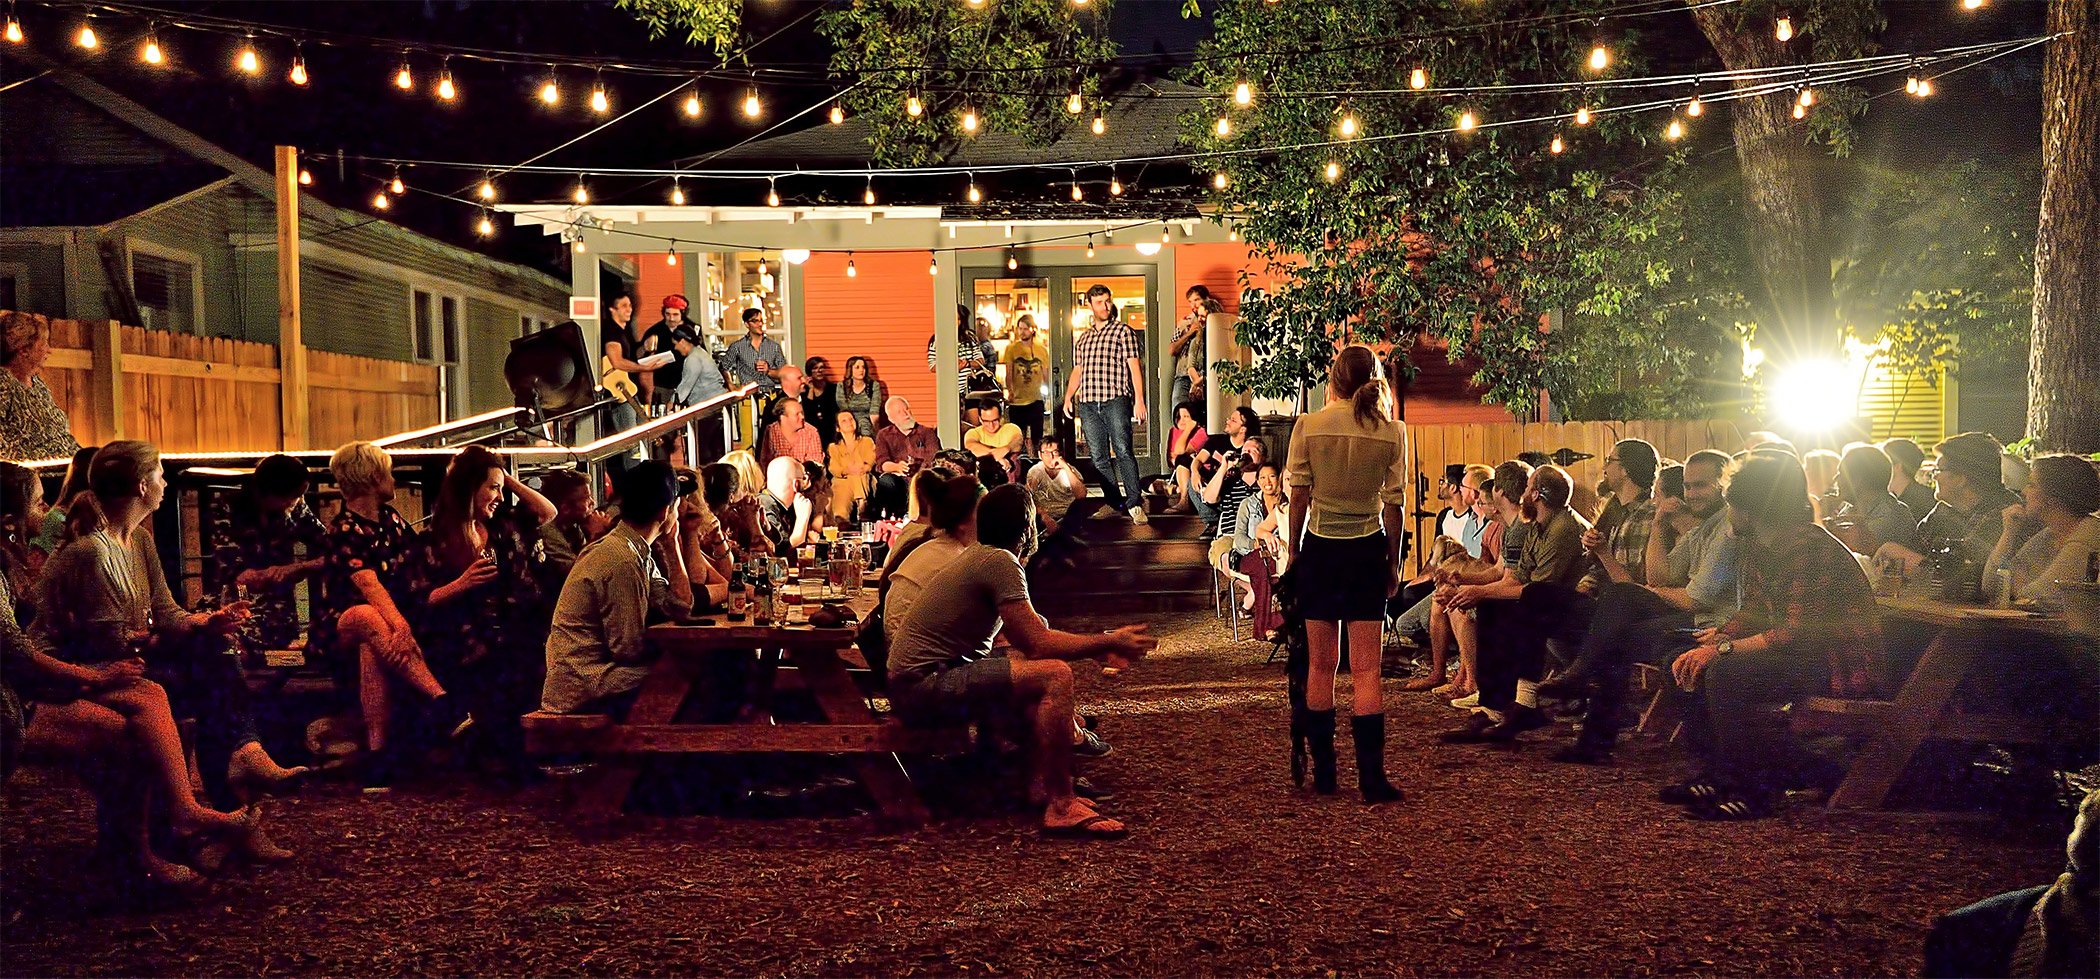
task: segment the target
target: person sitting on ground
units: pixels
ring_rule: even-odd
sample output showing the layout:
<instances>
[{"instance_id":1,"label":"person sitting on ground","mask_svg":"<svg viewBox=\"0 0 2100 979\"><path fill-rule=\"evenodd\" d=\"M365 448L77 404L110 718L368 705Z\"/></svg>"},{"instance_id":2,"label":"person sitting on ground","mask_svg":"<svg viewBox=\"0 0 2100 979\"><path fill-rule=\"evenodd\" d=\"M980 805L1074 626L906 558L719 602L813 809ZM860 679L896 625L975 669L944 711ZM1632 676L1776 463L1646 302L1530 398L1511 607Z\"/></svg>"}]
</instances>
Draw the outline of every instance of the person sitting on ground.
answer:
<instances>
[{"instance_id":1,"label":"person sitting on ground","mask_svg":"<svg viewBox=\"0 0 2100 979\"><path fill-rule=\"evenodd\" d=\"M1171 425L1168 432L1167 458L1171 473L1147 479L1150 494L1171 501L1168 513L1191 513L1194 507L1188 501L1188 494L1193 481L1194 454L1208 443L1208 435L1196 416L1200 405L1191 401L1184 401L1174 405ZM1236 518L1235 514L1221 514L1221 519Z\"/></svg>"},{"instance_id":2,"label":"person sitting on ground","mask_svg":"<svg viewBox=\"0 0 2100 979\"><path fill-rule=\"evenodd\" d=\"M1896 544L1914 552L1922 547L1917 528L1923 514L1913 514L1908 506L1889 493L1891 465L1889 457L1874 445L1857 445L1847 449L1841 460L1838 488L1843 504L1826 525L1838 539L1858 554L1875 555L1884 544Z\"/></svg>"},{"instance_id":3,"label":"person sitting on ground","mask_svg":"<svg viewBox=\"0 0 2100 979\"><path fill-rule=\"evenodd\" d=\"M330 526L328 605L315 627L316 643L328 649L333 643L358 664L357 685L366 746L373 762L366 776L375 788L385 786L391 776L390 733L396 683L427 699L430 728L445 737L460 738L475 720L460 700L453 698L431 672L413 625L427 590L423 578L422 541L391 503L396 490L390 455L369 441L353 441L336 450L329 466L343 497L343 507Z\"/></svg>"},{"instance_id":4,"label":"person sitting on ground","mask_svg":"<svg viewBox=\"0 0 2100 979\"><path fill-rule=\"evenodd\" d=\"M728 503L716 508L717 516L722 520L727 534L741 556L771 552L772 545L764 534L764 519L757 502L766 485L765 470L749 451L738 450L725 455L719 462L733 467L737 477L734 493Z\"/></svg>"},{"instance_id":5,"label":"person sitting on ground","mask_svg":"<svg viewBox=\"0 0 2100 979\"><path fill-rule=\"evenodd\" d=\"M1981 583L1981 573L2003 533L2005 508L2020 504L2022 497L2005 486L2002 480L2003 447L1994 436L1980 432L1966 432L1945 439L1935 446L1935 504L1927 511L1918 528L1925 551L1944 554L1973 564ZM1900 560L1905 576L1918 574L1928 554L1896 544L1888 544L1873 556L1880 560ZM2027 539L2023 535L2012 543L2015 549Z\"/></svg>"},{"instance_id":6,"label":"person sitting on ground","mask_svg":"<svg viewBox=\"0 0 2100 979\"><path fill-rule=\"evenodd\" d=\"M1680 495L1656 497L1645 561L1645 582L1616 574L1598 595L1596 609L1574 665L1539 688L1542 697L1589 694L1578 740L1553 756L1556 761L1595 765L1610 764L1631 672L1636 663L1646 662L1665 668L1683 649L1683 637L1693 631L1718 628L1737 614L1738 546L1722 502L1731 459L1716 450L1694 452L1681 469ZM1674 535L1677 543L1666 548L1665 540Z\"/></svg>"},{"instance_id":7,"label":"person sitting on ground","mask_svg":"<svg viewBox=\"0 0 2100 979\"><path fill-rule=\"evenodd\" d=\"M1113 839L1128 832L1122 824L1103 815L1075 792L1072 773L1074 700L1070 661L1096 658L1123 667L1149 653L1155 644L1140 624L1094 636L1052 631L1031 604L1023 567L1034 541L1036 517L1027 491L1011 483L987 493L976 521L980 543L967 548L927 582L908 612L891 620L889 687L893 707L906 725L931 726L966 722L985 711L1012 710L1017 704L1031 722L1034 757L1029 785L1029 801L1043 806L1043 834ZM993 640L1003 632L1016 655L992 656Z\"/></svg>"},{"instance_id":8,"label":"person sitting on ground","mask_svg":"<svg viewBox=\"0 0 2100 979\"><path fill-rule=\"evenodd\" d=\"M1222 457L1220 465L1209 481L1200 490L1200 496L1218 516L1235 515L1246 497L1257 491L1255 480L1261 463L1268 459L1264 442L1259 438L1247 438L1236 455L1229 453ZM1219 526L1206 523L1206 537L1214 537L1219 531Z\"/></svg>"},{"instance_id":9,"label":"person sitting on ground","mask_svg":"<svg viewBox=\"0 0 2100 979\"><path fill-rule=\"evenodd\" d=\"M1247 439L1258 436L1261 420L1251 407L1242 404L1226 414L1224 432L1209 435L1206 441L1191 454L1191 477L1183 496L1208 528L1218 525L1222 512L1204 497L1204 490L1224 465L1237 465L1237 458L1227 460L1229 456L1239 456Z\"/></svg>"},{"instance_id":10,"label":"person sitting on ground","mask_svg":"<svg viewBox=\"0 0 2100 979\"><path fill-rule=\"evenodd\" d=\"M2004 893L1946 914L1934 922L1925 944L1923 975L1926 979L1963 979L1986 976L2089 977L2100 974L2100 791L2089 791L2082 800L2066 844L2067 868L2050 884Z\"/></svg>"},{"instance_id":11,"label":"person sitting on ground","mask_svg":"<svg viewBox=\"0 0 2100 979\"><path fill-rule=\"evenodd\" d=\"M101 447L91 468L89 493L76 500L69 523L81 533L50 559L42 576L32 639L53 658L100 672L108 680L135 678L143 673L163 687L180 713L197 718L195 745L198 770L212 799L226 809L234 801L286 783L305 769L281 767L262 745L250 702L250 692L236 657L228 655L233 637L248 622L248 604L237 602L212 612L193 613L182 607L171 594L148 521L163 501L167 486L157 450L144 441L118 440ZM258 834L249 840L257 853L281 852Z\"/></svg>"},{"instance_id":12,"label":"person sitting on ground","mask_svg":"<svg viewBox=\"0 0 2100 979\"><path fill-rule=\"evenodd\" d=\"M539 709L555 714L605 714L624 719L648 673L655 651L645 643L645 628L652 616L682 620L692 609L695 597L683 563L683 548L663 544L677 536L675 475L668 465L653 461L638 464L626 472L621 484L622 512L613 530L584 550L558 598L545 648L545 673Z\"/></svg>"},{"instance_id":13,"label":"person sitting on ground","mask_svg":"<svg viewBox=\"0 0 2100 979\"><path fill-rule=\"evenodd\" d=\"M1458 585L1446 604L1454 608L1477 608L1480 640L1474 668L1478 699L1469 724L1440 736L1446 743L1507 742L1548 722L1538 707L1537 686L1544 676L1546 628L1559 626L1562 615L1578 615L1584 603L1574 601L1575 588L1592 562L1581 541L1591 525L1568 506L1575 483L1562 468L1549 464L1533 471L1523 500L1532 529L1526 536L1518 562L1493 583Z\"/></svg>"},{"instance_id":14,"label":"person sitting on ground","mask_svg":"<svg viewBox=\"0 0 2100 979\"><path fill-rule=\"evenodd\" d=\"M512 763L523 758L523 737L516 718L531 710L538 694L544 637L551 614L552 597L542 589L544 551L539 545L542 529L558 515L553 503L508 472L501 457L484 446L467 446L449 463L433 505L423 580L442 583L429 592L420 635L431 671L449 689L457 689L480 724L477 736L499 762Z\"/></svg>"},{"instance_id":15,"label":"person sitting on ground","mask_svg":"<svg viewBox=\"0 0 2100 979\"><path fill-rule=\"evenodd\" d=\"M1888 457L1892 466L1888 491L1909 507L1913 516L1922 520L1935 505L1935 488L1930 484L1920 481L1919 475L1926 457L1922 449L1913 439L1898 437L1883 441L1879 446Z\"/></svg>"},{"instance_id":16,"label":"person sitting on ground","mask_svg":"<svg viewBox=\"0 0 2100 979\"><path fill-rule=\"evenodd\" d=\"M808 540L813 503L801 491L804 476L801 463L790 457L775 458L768 466L765 489L757 499L765 540L769 542L772 555L792 558L798 548Z\"/></svg>"},{"instance_id":17,"label":"person sitting on ground","mask_svg":"<svg viewBox=\"0 0 2100 979\"><path fill-rule=\"evenodd\" d=\"M2009 570L2010 600L2031 600L2044 609L2061 609L2064 600L2058 582L2085 581L2095 553L2100 551L2100 476L2091 462L2073 454L2046 454L2031 460L2022 503L2003 509L2005 530L1986 564L1985 593L1995 599L2002 590L1995 571ZM2015 545L2014 540L2029 534L2025 544Z\"/></svg>"},{"instance_id":18,"label":"person sitting on ground","mask_svg":"<svg viewBox=\"0 0 2100 979\"><path fill-rule=\"evenodd\" d=\"M207 590L225 603L244 598L250 603L251 617L247 637L258 651L290 649L306 632L296 593L296 583L319 574L326 565L327 529L304 500L310 479L306 464L280 453L260 460L240 495L215 497L210 542L212 553L205 580Z\"/></svg>"},{"instance_id":19,"label":"person sitting on ground","mask_svg":"<svg viewBox=\"0 0 2100 979\"><path fill-rule=\"evenodd\" d=\"M1026 483L1047 535L1056 535L1072 505L1086 494L1085 482L1077 469L1064 459L1063 439L1053 433L1045 435L1040 444L1041 459L1028 471Z\"/></svg>"},{"instance_id":20,"label":"person sitting on ground","mask_svg":"<svg viewBox=\"0 0 2100 979\"><path fill-rule=\"evenodd\" d=\"M1018 474L1017 470L1026 441L1021 428L1005 418L1003 405L997 399L988 399L979 406L979 424L964 433L963 447L975 457L993 461L1011 482Z\"/></svg>"},{"instance_id":21,"label":"person sitting on ground","mask_svg":"<svg viewBox=\"0 0 2100 979\"><path fill-rule=\"evenodd\" d=\"M884 414L890 424L876 433L874 500L877 512L888 517L905 514L909 506L908 491L913 474L932 463L941 446L938 434L930 427L919 424L912 412L908 401L900 396L892 396L884 404Z\"/></svg>"},{"instance_id":22,"label":"person sitting on ground","mask_svg":"<svg viewBox=\"0 0 2100 979\"><path fill-rule=\"evenodd\" d=\"M783 394L769 414L772 420L765 430L765 457L768 462L782 458L789 458L798 462L823 464L823 449L819 432L814 426L806 423L802 401Z\"/></svg>"},{"instance_id":23,"label":"person sitting on ground","mask_svg":"<svg viewBox=\"0 0 2100 979\"><path fill-rule=\"evenodd\" d=\"M842 410L836 413L835 424L840 437L827 448L829 470L832 484L831 516L841 523L857 521L870 492L875 453L874 439L860 435L853 412Z\"/></svg>"},{"instance_id":24,"label":"person sitting on ground","mask_svg":"<svg viewBox=\"0 0 2100 979\"><path fill-rule=\"evenodd\" d=\"M540 537L544 558L542 565L543 589L548 594L558 594L561 586L582 549L610 529L611 520L596 507L589 477L584 473L574 470L556 470L541 477L541 494L555 505L555 517L540 527Z\"/></svg>"},{"instance_id":25,"label":"person sitting on ground","mask_svg":"<svg viewBox=\"0 0 2100 979\"><path fill-rule=\"evenodd\" d=\"M1804 469L1789 456L1759 452L1743 461L1725 491L1729 517L1741 550L1741 611L1725 625L1693 634L1694 646L1675 657L1671 667L1685 720L1684 742L1704 766L1701 775L1663 790L1661 800L1684 805L1692 819L1733 821L1766 817L1793 776L1788 763L1798 756L1784 722L1769 713L1770 706L1810 694L1855 698L1878 696L1882 670L1882 639L1873 592L1861 567L1844 546L1810 519Z\"/></svg>"},{"instance_id":26,"label":"person sitting on ground","mask_svg":"<svg viewBox=\"0 0 2100 979\"><path fill-rule=\"evenodd\" d=\"M199 833L248 835L255 818L250 810L229 814L204 806L193 796L181 738L164 688L143 676L143 663L132 656L93 666L67 662L44 653L17 625L28 610L17 600L18 586L35 588L19 538L0 548L0 709L6 737L0 745L0 782L10 775L20 754L77 762L96 800L101 833L96 852L118 863L121 873L137 875L150 885L189 888L202 883L193 869L159 856L152 847L152 818L162 812L177 837ZM26 525L36 488L34 472L7 462L7 492L0 499L0 524Z\"/></svg>"},{"instance_id":27,"label":"person sitting on ground","mask_svg":"<svg viewBox=\"0 0 2100 979\"><path fill-rule=\"evenodd\" d=\"M1819 524L1835 515L1843 504L1838 484L1842 466L1841 457L1835 452L1825 449L1818 449L1798 457L1805 473L1809 497L1814 507L1814 518ZM1774 447L1770 442L1758 448L1768 451Z\"/></svg>"}]
</instances>

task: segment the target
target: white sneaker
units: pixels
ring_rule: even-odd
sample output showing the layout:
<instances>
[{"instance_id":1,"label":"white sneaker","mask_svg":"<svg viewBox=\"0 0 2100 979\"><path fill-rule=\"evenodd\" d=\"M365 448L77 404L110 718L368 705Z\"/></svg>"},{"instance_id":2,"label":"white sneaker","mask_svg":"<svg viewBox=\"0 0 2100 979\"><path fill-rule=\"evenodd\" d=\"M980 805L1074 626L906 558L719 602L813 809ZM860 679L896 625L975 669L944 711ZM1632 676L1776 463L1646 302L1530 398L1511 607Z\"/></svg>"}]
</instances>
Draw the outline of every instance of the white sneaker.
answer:
<instances>
[{"instance_id":1,"label":"white sneaker","mask_svg":"<svg viewBox=\"0 0 2100 979\"><path fill-rule=\"evenodd\" d=\"M1090 513L1089 519L1098 520L1118 519L1124 516L1123 512L1103 505Z\"/></svg>"},{"instance_id":2,"label":"white sneaker","mask_svg":"<svg viewBox=\"0 0 2100 979\"><path fill-rule=\"evenodd\" d=\"M1129 514L1134 524L1139 525L1147 525L1149 522L1149 518L1142 506L1130 508Z\"/></svg>"},{"instance_id":3,"label":"white sneaker","mask_svg":"<svg viewBox=\"0 0 2100 979\"><path fill-rule=\"evenodd\" d=\"M1479 695L1477 691L1462 698L1454 699L1449 702L1451 707L1461 709L1471 709L1479 706Z\"/></svg>"}]
</instances>

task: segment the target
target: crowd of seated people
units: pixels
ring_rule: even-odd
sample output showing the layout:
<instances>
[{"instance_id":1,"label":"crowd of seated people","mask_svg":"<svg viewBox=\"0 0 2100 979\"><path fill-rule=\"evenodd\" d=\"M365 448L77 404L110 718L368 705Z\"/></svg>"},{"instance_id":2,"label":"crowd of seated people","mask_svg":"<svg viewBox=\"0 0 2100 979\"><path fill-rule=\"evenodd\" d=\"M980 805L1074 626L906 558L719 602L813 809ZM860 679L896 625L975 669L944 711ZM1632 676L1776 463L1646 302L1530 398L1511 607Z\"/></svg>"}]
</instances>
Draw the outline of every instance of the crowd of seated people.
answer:
<instances>
[{"instance_id":1,"label":"crowd of seated people","mask_svg":"<svg viewBox=\"0 0 2100 979\"><path fill-rule=\"evenodd\" d=\"M1986 433L1962 433L1934 445L1929 478L1916 443L1860 444L1808 456L1765 432L1738 453L1702 449L1678 464L1639 439L1622 440L1603 461L1602 506L1585 512L1564 469L1518 461L1462 468L1452 480L1420 584L1388 606L1402 630L1426 632L1432 668L1404 689L1433 690L1470 714L1443 742L1513 744L1548 726L1555 701L1580 714L1576 738L1553 753L1557 762L1608 765L1627 713L1630 676L1637 665L1652 666L1670 679L1664 694L1683 728L1696 773L1659 794L1701 820L1755 819L1770 814L1785 792L1828 776L1792 743L1772 708L1806 696L1887 697L1915 637L1883 633L1874 597L1881 575L1954 577L1986 598L2009 586L2017 599L2047 608L2063 602L2055 581L2081 580L2100 545L2100 470L2082 457L2046 454L2031 461L2022 495L2000 481L2004 447ZM1446 663L1456 658L1456 676L1444 682Z\"/></svg>"}]
</instances>

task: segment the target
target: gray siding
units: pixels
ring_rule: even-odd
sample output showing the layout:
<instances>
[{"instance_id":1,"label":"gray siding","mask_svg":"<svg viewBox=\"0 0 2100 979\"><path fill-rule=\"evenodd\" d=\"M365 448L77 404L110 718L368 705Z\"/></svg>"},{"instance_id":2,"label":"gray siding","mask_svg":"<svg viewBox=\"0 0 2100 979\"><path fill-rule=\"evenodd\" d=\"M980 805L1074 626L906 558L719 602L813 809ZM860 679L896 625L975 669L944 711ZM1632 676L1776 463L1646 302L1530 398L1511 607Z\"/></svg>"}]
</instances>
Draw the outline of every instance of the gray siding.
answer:
<instances>
[{"instance_id":1,"label":"gray siding","mask_svg":"<svg viewBox=\"0 0 2100 979\"><path fill-rule=\"evenodd\" d=\"M502 373L503 360L508 352L510 340L517 336L519 314L516 310L469 297L466 306L466 338L470 359L467 365L470 411L478 412L513 404L513 399Z\"/></svg>"},{"instance_id":2,"label":"gray siding","mask_svg":"<svg viewBox=\"0 0 2100 979\"><path fill-rule=\"evenodd\" d=\"M0 244L0 265L8 266L8 271L18 275L18 287L27 291L23 311L62 317L66 311L62 247L55 244Z\"/></svg>"},{"instance_id":3,"label":"gray siding","mask_svg":"<svg viewBox=\"0 0 2100 979\"><path fill-rule=\"evenodd\" d=\"M223 188L110 225L97 240L83 242L91 249L99 249L101 240L120 239L127 245L142 243L192 255L199 263L196 273L202 288L202 305L197 314L198 335L275 341L274 309L259 334L244 302L244 269L237 263L227 237L228 230L243 223L242 209L252 204ZM88 267L99 271L99 257L92 250L83 254L83 260L96 262ZM270 287L274 291L274 272L270 272Z\"/></svg>"}]
</instances>

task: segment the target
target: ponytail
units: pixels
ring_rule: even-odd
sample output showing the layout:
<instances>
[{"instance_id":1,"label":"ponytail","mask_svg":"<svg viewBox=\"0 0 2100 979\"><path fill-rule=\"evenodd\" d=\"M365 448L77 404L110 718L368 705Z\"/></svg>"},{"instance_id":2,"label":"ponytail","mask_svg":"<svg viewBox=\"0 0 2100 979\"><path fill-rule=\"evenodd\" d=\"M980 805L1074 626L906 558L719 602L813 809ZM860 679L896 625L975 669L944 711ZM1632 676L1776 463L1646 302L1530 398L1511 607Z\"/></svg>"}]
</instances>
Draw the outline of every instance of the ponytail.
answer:
<instances>
[{"instance_id":1,"label":"ponytail","mask_svg":"<svg viewBox=\"0 0 2100 979\"><path fill-rule=\"evenodd\" d=\"M1333 390L1339 397L1352 402L1355 419L1362 428L1372 429L1392 420L1391 393L1378 360L1369 348L1361 345L1351 345L1340 351L1335 360L1331 373Z\"/></svg>"},{"instance_id":2,"label":"ponytail","mask_svg":"<svg viewBox=\"0 0 2100 979\"><path fill-rule=\"evenodd\" d=\"M107 519L99 500L93 492L83 491L65 505L65 519L60 539L61 545L97 533L107 525Z\"/></svg>"}]
</instances>

